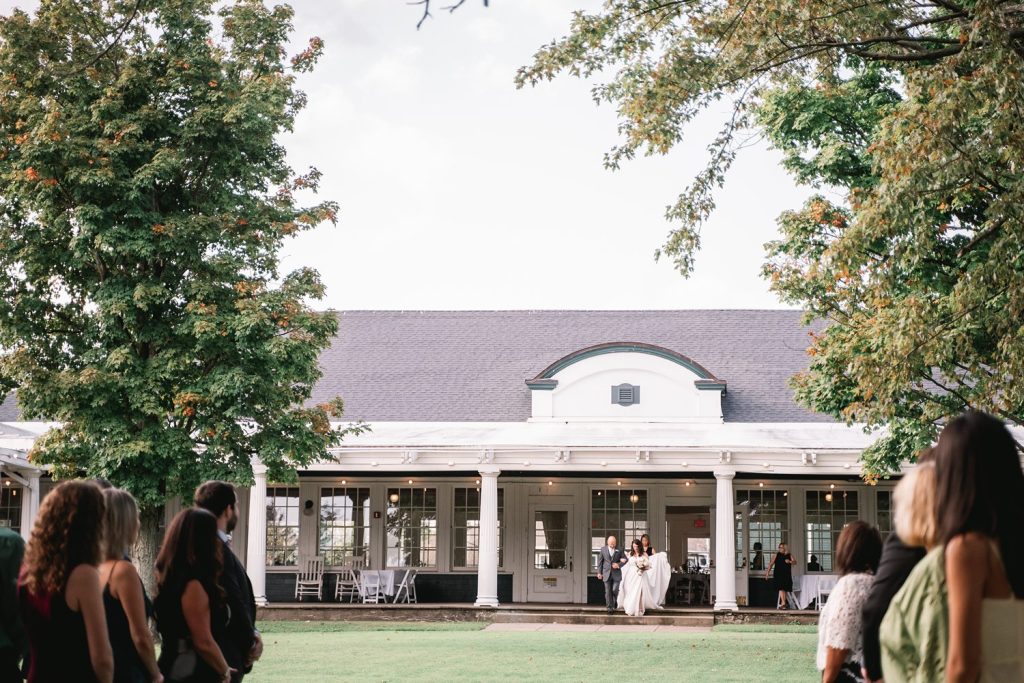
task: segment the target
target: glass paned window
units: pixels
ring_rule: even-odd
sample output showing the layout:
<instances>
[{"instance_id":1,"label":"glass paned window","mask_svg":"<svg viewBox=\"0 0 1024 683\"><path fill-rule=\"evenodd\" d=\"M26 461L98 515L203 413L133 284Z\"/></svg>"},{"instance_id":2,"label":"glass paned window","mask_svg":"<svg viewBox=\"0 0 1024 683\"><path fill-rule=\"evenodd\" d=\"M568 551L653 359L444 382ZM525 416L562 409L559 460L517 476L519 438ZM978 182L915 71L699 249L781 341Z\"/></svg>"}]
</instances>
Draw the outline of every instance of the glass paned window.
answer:
<instances>
[{"instance_id":1,"label":"glass paned window","mask_svg":"<svg viewBox=\"0 0 1024 683\"><path fill-rule=\"evenodd\" d=\"M612 535L617 537L618 547L627 552L632 541L637 540L648 531L648 490L641 489L613 488L592 490L591 499L591 571L595 574L600 550L605 544L607 536Z\"/></svg>"},{"instance_id":2,"label":"glass paned window","mask_svg":"<svg viewBox=\"0 0 1024 683\"><path fill-rule=\"evenodd\" d=\"M568 512L555 510L536 510L534 514L534 569L563 570L567 568L568 548Z\"/></svg>"},{"instance_id":3,"label":"glass paned window","mask_svg":"<svg viewBox=\"0 0 1024 683\"><path fill-rule=\"evenodd\" d=\"M881 535L884 542L894 530L893 519L892 494L892 490L879 490L876 494L876 507L877 527Z\"/></svg>"},{"instance_id":4,"label":"glass paned window","mask_svg":"<svg viewBox=\"0 0 1024 683\"><path fill-rule=\"evenodd\" d=\"M299 506L299 487L282 487L268 486L266 497L267 531L266 548L267 566L282 566L295 565L297 561L300 511Z\"/></svg>"},{"instance_id":5,"label":"glass paned window","mask_svg":"<svg viewBox=\"0 0 1024 683\"><path fill-rule=\"evenodd\" d=\"M433 488L410 488L388 488L388 500L386 524L387 538L387 555L386 564L390 567L436 568L437 564L437 490Z\"/></svg>"},{"instance_id":6,"label":"glass paned window","mask_svg":"<svg viewBox=\"0 0 1024 683\"><path fill-rule=\"evenodd\" d=\"M834 553L839 536L845 525L859 518L858 496L857 491L831 490L807 491L806 496L807 571L817 571L813 568L820 565L819 571L830 573L834 571Z\"/></svg>"},{"instance_id":7,"label":"glass paned window","mask_svg":"<svg viewBox=\"0 0 1024 683\"><path fill-rule=\"evenodd\" d=\"M368 558L371 513L370 494L369 488L336 487L322 487L320 493L320 502L318 554L324 557L325 566L339 566L350 564L352 559L357 557Z\"/></svg>"},{"instance_id":8,"label":"glass paned window","mask_svg":"<svg viewBox=\"0 0 1024 683\"><path fill-rule=\"evenodd\" d=\"M746 548L742 548L742 517L737 524L737 556L744 559L752 572L765 571L778 549L780 543L789 543L788 491L759 488L757 489L736 491L736 502L738 506L745 503L749 504L748 521L749 537L746 541Z\"/></svg>"},{"instance_id":9,"label":"glass paned window","mask_svg":"<svg viewBox=\"0 0 1024 683\"><path fill-rule=\"evenodd\" d=\"M453 541L453 567L458 568L473 568L479 565L480 519L480 488L454 488ZM499 488L497 508L498 514L498 548L499 566L503 566L503 489Z\"/></svg>"},{"instance_id":10,"label":"glass paned window","mask_svg":"<svg viewBox=\"0 0 1024 683\"><path fill-rule=\"evenodd\" d=\"M22 499L25 490L20 486L13 484L11 479L4 477L0 492L0 525L11 529L17 532L21 532L21 519Z\"/></svg>"}]
</instances>

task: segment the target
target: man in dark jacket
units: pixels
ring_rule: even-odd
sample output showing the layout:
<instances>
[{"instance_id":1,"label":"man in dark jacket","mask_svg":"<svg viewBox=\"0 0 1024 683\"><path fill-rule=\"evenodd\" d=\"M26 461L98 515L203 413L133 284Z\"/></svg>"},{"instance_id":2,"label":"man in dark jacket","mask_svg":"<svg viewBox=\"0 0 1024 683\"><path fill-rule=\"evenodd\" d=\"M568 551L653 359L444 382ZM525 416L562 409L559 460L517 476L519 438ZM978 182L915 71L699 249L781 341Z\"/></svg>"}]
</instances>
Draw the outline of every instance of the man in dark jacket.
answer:
<instances>
[{"instance_id":1,"label":"man in dark jacket","mask_svg":"<svg viewBox=\"0 0 1024 683\"><path fill-rule=\"evenodd\" d=\"M881 623L893 598L906 581L913 568L923 559L926 553L924 549L905 545L896 534L892 532L884 545L878 569L873 580L869 597L862 608L863 638L863 672L868 683L883 679L882 671L879 634ZM933 452L930 447L917 455L918 464L933 460Z\"/></svg>"},{"instance_id":2,"label":"man in dark jacket","mask_svg":"<svg viewBox=\"0 0 1024 683\"><path fill-rule=\"evenodd\" d=\"M25 544L21 536L5 525L0 525L0 681L22 681L20 663L26 651L27 639L20 616L17 595L17 581L24 554Z\"/></svg>"},{"instance_id":3,"label":"man in dark jacket","mask_svg":"<svg viewBox=\"0 0 1024 683\"><path fill-rule=\"evenodd\" d=\"M238 522L237 499L234 488L230 483L221 481L210 481L201 485L195 492L194 501L196 506L208 510L217 517L219 534L223 543L223 564L222 583L230 609L231 619L223 641L218 644L227 662L238 673L232 677L233 683L240 683L245 673L251 671L253 662L259 659L262 653L263 645L259 632L255 628L256 607L251 583L243 566L230 547L231 533Z\"/></svg>"}]
</instances>

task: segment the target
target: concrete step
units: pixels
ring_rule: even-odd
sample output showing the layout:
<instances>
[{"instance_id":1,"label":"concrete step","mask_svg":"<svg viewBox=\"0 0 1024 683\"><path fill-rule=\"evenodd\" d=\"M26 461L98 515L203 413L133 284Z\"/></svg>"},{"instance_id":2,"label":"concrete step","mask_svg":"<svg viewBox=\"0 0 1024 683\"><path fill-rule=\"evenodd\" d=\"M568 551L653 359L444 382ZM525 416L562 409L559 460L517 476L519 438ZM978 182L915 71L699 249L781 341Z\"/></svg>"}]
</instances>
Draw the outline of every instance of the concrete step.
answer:
<instances>
[{"instance_id":1,"label":"concrete step","mask_svg":"<svg viewBox=\"0 0 1024 683\"><path fill-rule=\"evenodd\" d=\"M692 613L651 611L640 617L630 617L620 612L610 615L606 613L591 611L564 611L560 612L519 610L495 611L491 620L497 624L523 623L546 624L611 625L642 625L677 626L711 628L714 624L714 615L709 611Z\"/></svg>"}]
</instances>

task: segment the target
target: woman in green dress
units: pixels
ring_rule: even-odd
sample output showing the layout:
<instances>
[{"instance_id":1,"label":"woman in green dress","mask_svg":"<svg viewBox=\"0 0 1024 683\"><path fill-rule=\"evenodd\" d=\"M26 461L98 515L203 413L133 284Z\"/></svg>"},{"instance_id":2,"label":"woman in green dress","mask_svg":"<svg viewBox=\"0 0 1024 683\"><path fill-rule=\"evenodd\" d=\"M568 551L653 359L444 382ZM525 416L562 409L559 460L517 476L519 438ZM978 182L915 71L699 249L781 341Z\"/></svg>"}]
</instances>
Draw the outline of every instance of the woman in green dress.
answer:
<instances>
[{"instance_id":1,"label":"woman in green dress","mask_svg":"<svg viewBox=\"0 0 1024 683\"><path fill-rule=\"evenodd\" d=\"M970 412L951 421L942 432L935 453L937 544L913 571L891 604L882 624L881 636L884 677L887 683L949 681L975 683L1024 680L1024 586L1024 550L1019 541L1024 522L1024 478L1014 439L1000 420L982 413Z\"/></svg>"}]
</instances>

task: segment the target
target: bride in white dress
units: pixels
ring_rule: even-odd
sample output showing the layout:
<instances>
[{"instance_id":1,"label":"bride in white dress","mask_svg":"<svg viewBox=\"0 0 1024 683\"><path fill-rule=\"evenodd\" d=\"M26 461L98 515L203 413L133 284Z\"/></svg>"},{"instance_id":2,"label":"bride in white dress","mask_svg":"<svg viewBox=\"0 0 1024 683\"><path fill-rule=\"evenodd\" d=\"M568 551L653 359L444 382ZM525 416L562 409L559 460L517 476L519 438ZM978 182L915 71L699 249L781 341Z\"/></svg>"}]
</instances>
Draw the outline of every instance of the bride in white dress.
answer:
<instances>
[{"instance_id":1,"label":"bride in white dress","mask_svg":"<svg viewBox=\"0 0 1024 683\"><path fill-rule=\"evenodd\" d=\"M652 554L648 555L640 541L635 540L627 556L627 562L622 568L622 577L618 597L618 607L623 609L628 616L643 616L647 609L662 609L667 591L671 570L665 553L656 553L649 549Z\"/></svg>"}]
</instances>

